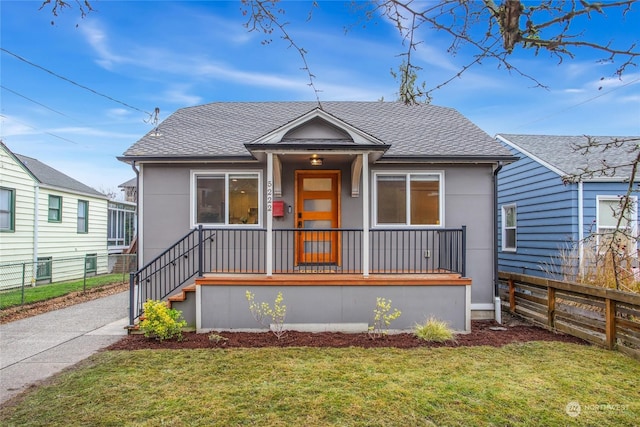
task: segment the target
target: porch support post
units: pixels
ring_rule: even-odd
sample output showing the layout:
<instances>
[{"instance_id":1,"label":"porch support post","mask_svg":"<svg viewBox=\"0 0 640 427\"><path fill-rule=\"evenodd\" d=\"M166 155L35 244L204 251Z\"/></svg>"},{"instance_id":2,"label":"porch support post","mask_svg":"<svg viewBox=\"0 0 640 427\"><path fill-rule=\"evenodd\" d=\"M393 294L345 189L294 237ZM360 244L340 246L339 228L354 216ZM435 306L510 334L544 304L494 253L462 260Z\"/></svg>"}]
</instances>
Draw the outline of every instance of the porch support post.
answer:
<instances>
[{"instance_id":1,"label":"porch support post","mask_svg":"<svg viewBox=\"0 0 640 427\"><path fill-rule=\"evenodd\" d=\"M272 277L273 273L273 250L272 252L273 244L273 221L272 208L274 193L274 188L273 173L274 169L273 152L267 152L267 162L266 205L266 262L266 273L267 277Z\"/></svg>"},{"instance_id":2,"label":"porch support post","mask_svg":"<svg viewBox=\"0 0 640 427\"><path fill-rule=\"evenodd\" d=\"M369 231L370 221L370 200L369 183L368 160L368 153L362 153L362 225L363 229L362 242L362 273L364 277L369 277L370 264L369 266L370 258L369 260L370 253L369 249L370 241Z\"/></svg>"}]
</instances>

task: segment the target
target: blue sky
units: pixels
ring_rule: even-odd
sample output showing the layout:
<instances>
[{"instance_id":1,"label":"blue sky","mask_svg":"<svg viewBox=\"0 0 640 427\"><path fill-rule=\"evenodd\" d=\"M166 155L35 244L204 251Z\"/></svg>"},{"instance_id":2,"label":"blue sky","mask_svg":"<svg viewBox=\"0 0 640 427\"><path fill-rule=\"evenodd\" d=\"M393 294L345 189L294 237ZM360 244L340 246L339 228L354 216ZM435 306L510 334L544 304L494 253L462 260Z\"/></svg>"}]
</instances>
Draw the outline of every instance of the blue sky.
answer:
<instances>
[{"instance_id":1,"label":"blue sky","mask_svg":"<svg viewBox=\"0 0 640 427\"><path fill-rule=\"evenodd\" d=\"M41 2L0 1L1 32L0 51L0 138L14 152L36 158L99 190L112 190L134 176L129 166L115 159L153 127L145 121L157 106L160 110L160 121L179 108L210 102L316 100L297 52L274 34L272 44L263 45L264 34L246 31L239 2L153 1L92 1L95 10L82 20L76 10L65 10L54 20L49 10L38 10ZM519 133L581 135L640 135L640 68L631 66L620 80L613 76L615 65L596 62L603 55L584 49L576 51L576 58L560 63L545 53L517 50L512 57L513 63L549 87L534 88L532 82L485 61L434 93L433 104L455 108L492 136L498 133ZM377 101L397 99L397 83L389 72L401 62L397 55L403 52L401 38L391 23L379 18L364 25L344 1L320 1L310 21L306 21L311 2L286 1L288 29L294 40L308 51L307 59L322 101L339 100ZM453 57L447 53L448 41L441 33L421 33L425 41L414 55L429 89L446 80L473 59L468 49ZM624 47L640 40L640 4L623 19L617 12L604 19L595 16L586 27L586 36Z\"/></svg>"}]
</instances>

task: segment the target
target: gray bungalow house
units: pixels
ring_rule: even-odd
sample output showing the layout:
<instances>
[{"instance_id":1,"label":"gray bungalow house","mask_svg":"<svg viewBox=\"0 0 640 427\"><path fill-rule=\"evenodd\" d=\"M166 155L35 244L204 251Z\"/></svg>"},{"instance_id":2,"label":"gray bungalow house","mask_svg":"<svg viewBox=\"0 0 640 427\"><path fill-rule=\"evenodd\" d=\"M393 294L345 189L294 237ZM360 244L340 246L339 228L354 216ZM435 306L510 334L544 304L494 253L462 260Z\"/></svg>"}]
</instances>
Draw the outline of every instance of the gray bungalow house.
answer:
<instances>
[{"instance_id":1,"label":"gray bungalow house","mask_svg":"<svg viewBox=\"0 0 640 427\"><path fill-rule=\"evenodd\" d=\"M377 296L388 299L403 313L390 328L407 329L431 316L447 321L455 330L469 331L472 317L494 316L496 270L495 221L496 197L495 174L501 164L515 159L509 151L454 109L428 105L407 106L396 102L243 102L207 104L178 110L132 146L119 159L132 165L138 172L140 270L132 276L131 325L141 313L142 303L148 299L169 298L199 330L257 329L244 294L253 291L256 301L272 302L280 291L287 306L286 327L301 330L365 331L372 318Z\"/></svg>"},{"instance_id":2,"label":"gray bungalow house","mask_svg":"<svg viewBox=\"0 0 640 427\"><path fill-rule=\"evenodd\" d=\"M638 154L639 136L599 136L590 138L594 146L587 151L579 148L588 146L589 140L586 136L569 136L500 134L495 137L519 159L503 168L499 173L498 210L500 227L498 248L499 270L545 277L574 279L580 268L589 264L589 257L601 234L617 226L615 214L621 195L626 194L632 168L627 166ZM586 171L592 171L574 182L564 183L563 177L580 174ZM637 209L635 209L635 219L627 225L632 233L637 233ZM631 256L637 257L634 241L628 251ZM603 150L602 144L620 141ZM606 174L600 171L606 164Z\"/></svg>"}]
</instances>

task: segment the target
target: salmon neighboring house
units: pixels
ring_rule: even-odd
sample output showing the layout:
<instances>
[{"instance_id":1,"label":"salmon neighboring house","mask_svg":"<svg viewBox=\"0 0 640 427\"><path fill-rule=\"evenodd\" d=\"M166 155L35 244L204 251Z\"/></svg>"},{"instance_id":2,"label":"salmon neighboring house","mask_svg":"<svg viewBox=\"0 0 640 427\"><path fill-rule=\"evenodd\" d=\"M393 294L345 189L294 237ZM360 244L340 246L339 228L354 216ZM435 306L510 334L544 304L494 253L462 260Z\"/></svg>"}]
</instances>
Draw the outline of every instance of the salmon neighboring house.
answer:
<instances>
[{"instance_id":1,"label":"salmon neighboring house","mask_svg":"<svg viewBox=\"0 0 640 427\"><path fill-rule=\"evenodd\" d=\"M502 163L516 160L509 151L455 110L431 105L408 106L395 102L234 102L209 104L180 109L130 147L119 159L138 169L140 270L132 277L131 325L140 315L145 299L170 298L199 331L259 328L249 311L244 292L253 291L257 301L272 301L280 291L287 306L287 327L302 330L365 330L372 319L377 297L388 298L403 314L391 325L391 329L408 329L432 316L445 320L456 330L469 331L472 318L494 316L496 269L496 173Z\"/></svg>"},{"instance_id":2,"label":"salmon neighboring house","mask_svg":"<svg viewBox=\"0 0 640 427\"><path fill-rule=\"evenodd\" d=\"M82 277L85 270L90 273L104 272L107 267L107 197L90 187L33 158L13 153L0 141L0 290L38 282L50 282Z\"/></svg>"}]
</instances>

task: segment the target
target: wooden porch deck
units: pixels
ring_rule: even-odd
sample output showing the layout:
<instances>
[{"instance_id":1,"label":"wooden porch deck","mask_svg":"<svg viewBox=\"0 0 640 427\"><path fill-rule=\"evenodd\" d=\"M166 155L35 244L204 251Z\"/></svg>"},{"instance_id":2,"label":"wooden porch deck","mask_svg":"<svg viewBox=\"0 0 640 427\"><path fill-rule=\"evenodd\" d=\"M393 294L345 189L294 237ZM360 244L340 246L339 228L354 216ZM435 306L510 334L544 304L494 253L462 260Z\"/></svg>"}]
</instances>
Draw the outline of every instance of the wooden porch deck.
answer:
<instances>
[{"instance_id":1,"label":"wooden porch deck","mask_svg":"<svg viewBox=\"0 0 640 427\"><path fill-rule=\"evenodd\" d=\"M275 274L269 277L263 274L214 274L208 273L202 278L197 278L194 284L202 286L331 286L440 286L444 285L449 286L453 285L468 286L472 285L472 279L456 273L408 274L370 274L367 278L360 274L305 273L291 274Z\"/></svg>"}]
</instances>

